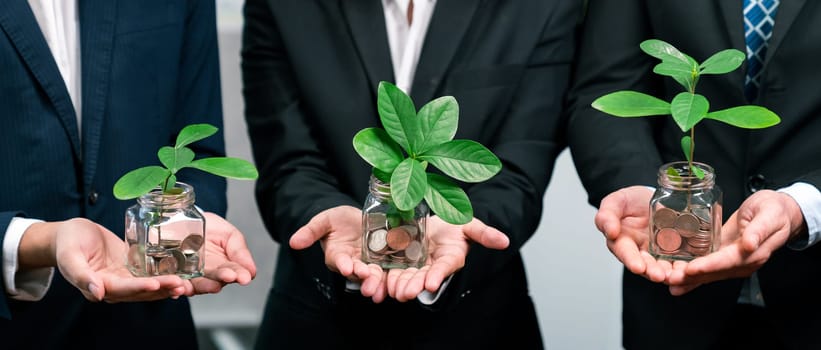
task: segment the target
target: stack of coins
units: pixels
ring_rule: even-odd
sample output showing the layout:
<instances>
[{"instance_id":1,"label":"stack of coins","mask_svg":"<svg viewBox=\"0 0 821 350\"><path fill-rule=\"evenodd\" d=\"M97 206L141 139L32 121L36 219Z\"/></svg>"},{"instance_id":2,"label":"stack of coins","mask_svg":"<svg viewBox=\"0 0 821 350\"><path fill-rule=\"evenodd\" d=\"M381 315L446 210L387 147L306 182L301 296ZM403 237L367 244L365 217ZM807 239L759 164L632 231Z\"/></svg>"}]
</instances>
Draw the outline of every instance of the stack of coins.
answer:
<instances>
[{"instance_id":1,"label":"stack of coins","mask_svg":"<svg viewBox=\"0 0 821 350\"><path fill-rule=\"evenodd\" d=\"M365 219L365 232L363 245L367 248L362 257L368 262L378 263L384 267L398 267L416 265L424 256L422 237L419 233L419 227L413 222L404 222L399 219L394 227L384 213L367 213Z\"/></svg>"},{"instance_id":2,"label":"stack of coins","mask_svg":"<svg viewBox=\"0 0 821 350\"><path fill-rule=\"evenodd\" d=\"M687 258L702 256L710 253L712 244L712 234L709 208L701 206L693 206L686 212L680 212L667 208L661 208L655 211L653 216L654 226L654 242L662 254Z\"/></svg>"},{"instance_id":3,"label":"stack of coins","mask_svg":"<svg viewBox=\"0 0 821 350\"><path fill-rule=\"evenodd\" d=\"M199 251L203 243L203 236L196 233L192 233L182 240L162 239L159 244L148 247L145 251L145 257L144 261L137 242L129 242L129 266L141 269L145 260L144 271L145 275L150 276L173 274L181 274L188 275L200 272L200 260Z\"/></svg>"}]
</instances>

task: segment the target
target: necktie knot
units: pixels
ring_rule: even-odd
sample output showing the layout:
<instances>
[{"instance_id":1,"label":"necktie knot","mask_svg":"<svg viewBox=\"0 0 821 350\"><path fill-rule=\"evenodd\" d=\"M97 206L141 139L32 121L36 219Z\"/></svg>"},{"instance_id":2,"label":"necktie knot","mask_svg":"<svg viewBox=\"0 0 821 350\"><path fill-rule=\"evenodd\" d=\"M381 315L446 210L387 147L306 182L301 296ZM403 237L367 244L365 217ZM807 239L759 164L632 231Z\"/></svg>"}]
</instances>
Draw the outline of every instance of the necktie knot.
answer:
<instances>
[{"instance_id":1,"label":"necktie knot","mask_svg":"<svg viewBox=\"0 0 821 350\"><path fill-rule=\"evenodd\" d=\"M745 81L745 95L750 102L757 97L760 84L760 76L766 55L769 39L772 34L775 16L780 0L744 0L744 17L745 37L747 53L747 71Z\"/></svg>"}]
</instances>

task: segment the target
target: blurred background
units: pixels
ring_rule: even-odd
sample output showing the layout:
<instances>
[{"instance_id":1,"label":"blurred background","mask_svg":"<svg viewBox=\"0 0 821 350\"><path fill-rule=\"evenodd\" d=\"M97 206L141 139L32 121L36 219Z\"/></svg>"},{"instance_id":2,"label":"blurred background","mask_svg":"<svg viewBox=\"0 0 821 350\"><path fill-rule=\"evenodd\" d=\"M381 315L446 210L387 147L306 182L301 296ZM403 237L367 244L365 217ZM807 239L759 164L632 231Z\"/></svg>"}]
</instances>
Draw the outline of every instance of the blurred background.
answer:
<instances>
[{"instance_id":1,"label":"blurred background","mask_svg":"<svg viewBox=\"0 0 821 350\"><path fill-rule=\"evenodd\" d=\"M593 226L594 208L587 204L585 192L577 177L569 152L565 151L558 160L551 183L544 199L544 212L537 232L523 250L529 277L531 293L535 303L546 348L551 350L578 349L621 349L621 265L607 250L602 236ZM191 297L192 310L203 350L218 349L222 350L251 349L258 329L267 294L271 285L278 246L265 231L255 204L252 182L228 180L228 219L245 234L258 267L257 278L248 286L228 285L220 294ZM244 106L241 93L240 54L243 0L217 0L219 37L225 131L228 155L252 160L249 142L243 117Z\"/></svg>"}]
</instances>

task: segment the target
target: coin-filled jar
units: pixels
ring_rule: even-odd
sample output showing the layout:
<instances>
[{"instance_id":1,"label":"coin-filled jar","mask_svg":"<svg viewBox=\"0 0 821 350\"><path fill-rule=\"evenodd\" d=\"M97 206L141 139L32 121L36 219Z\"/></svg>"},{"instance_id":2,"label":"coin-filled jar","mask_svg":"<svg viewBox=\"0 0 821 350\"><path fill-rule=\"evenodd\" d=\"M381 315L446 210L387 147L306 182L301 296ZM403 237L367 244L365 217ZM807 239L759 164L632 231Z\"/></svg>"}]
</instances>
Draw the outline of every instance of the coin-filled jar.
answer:
<instances>
[{"instance_id":1,"label":"coin-filled jar","mask_svg":"<svg viewBox=\"0 0 821 350\"><path fill-rule=\"evenodd\" d=\"M366 263L375 263L386 269L395 268L421 267L425 265L427 254L426 221L430 211L424 201L420 202L413 210L403 211L397 209L391 199L390 185L371 176L369 184L369 192L364 204L362 222L363 229L362 242L362 260Z\"/></svg>"},{"instance_id":2,"label":"coin-filled jar","mask_svg":"<svg viewBox=\"0 0 821 350\"><path fill-rule=\"evenodd\" d=\"M703 163L693 162L692 165L703 171L703 177L697 176L686 161L668 163L661 166L658 173L658 186L650 202L650 228L649 251L656 258L676 260L690 260L716 251L720 244L720 231L722 224L722 192L715 183L715 173L713 168Z\"/></svg>"},{"instance_id":3,"label":"coin-filled jar","mask_svg":"<svg viewBox=\"0 0 821 350\"><path fill-rule=\"evenodd\" d=\"M159 187L139 197L136 204L127 209L125 221L125 238L128 248L126 263L132 274L140 277L175 274L183 278L195 278L203 275L205 242L205 220L203 214L194 206L195 198L194 188L187 184L178 182L175 188L165 194Z\"/></svg>"}]
</instances>

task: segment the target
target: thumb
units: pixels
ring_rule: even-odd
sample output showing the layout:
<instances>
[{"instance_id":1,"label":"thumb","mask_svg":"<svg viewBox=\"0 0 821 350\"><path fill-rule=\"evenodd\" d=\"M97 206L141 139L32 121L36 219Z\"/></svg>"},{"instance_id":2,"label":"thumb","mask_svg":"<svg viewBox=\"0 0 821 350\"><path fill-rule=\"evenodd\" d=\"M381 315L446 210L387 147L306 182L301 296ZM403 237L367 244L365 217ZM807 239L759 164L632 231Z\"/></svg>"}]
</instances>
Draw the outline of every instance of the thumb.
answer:
<instances>
[{"instance_id":1,"label":"thumb","mask_svg":"<svg viewBox=\"0 0 821 350\"><path fill-rule=\"evenodd\" d=\"M289 241L289 244L291 248L299 250L307 248L314 244L317 241L323 238L328 232L332 230L332 226L329 213L328 211L323 211L311 219L308 223L297 230L291 237Z\"/></svg>"},{"instance_id":2,"label":"thumb","mask_svg":"<svg viewBox=\"0 0 821 350\"><path fill-rule=\"evenodd\" d=\"M105 295L105 286L102 280L90 266L84 254L77 252L77 253L64 256L60 261L58 266L60 271L68 281L80 291L87 300L95 302L101 301Z\"/></svg>"},{"instance_id":3,"label":"thumb","mask_svg":"<svg viewBox=\"0 0 821 350\"><path fill-rule=\"evenodd\" d=\"M497 229L487 225L475 218L472 221L462 227L463 234L468 238L488 248L497 249L504 249L508 247L510 242L508 236Z\"/></svg>"}]
</instances>

